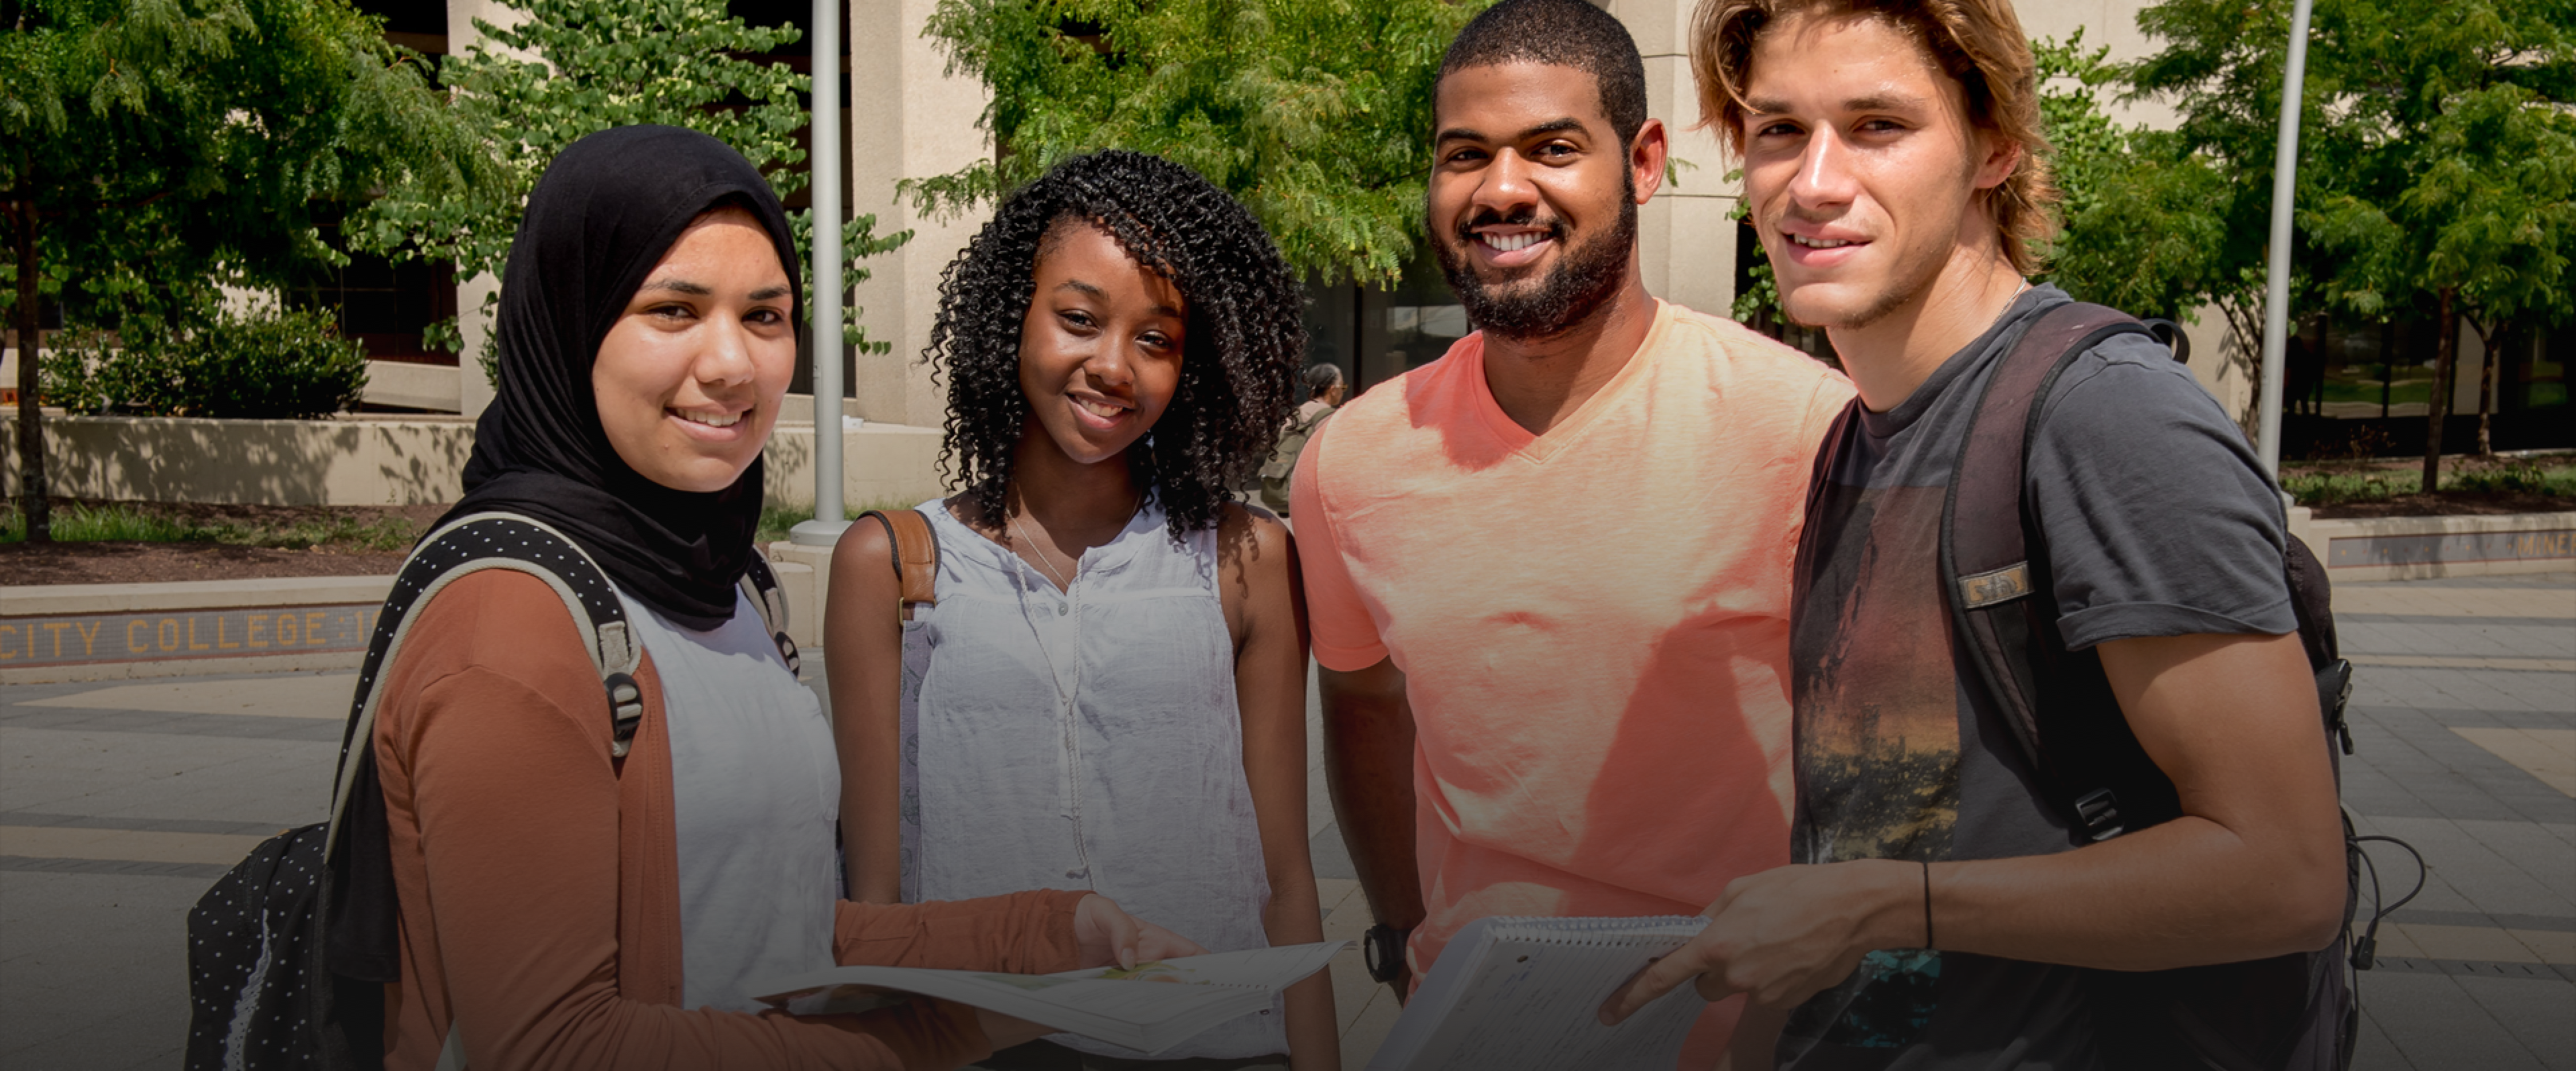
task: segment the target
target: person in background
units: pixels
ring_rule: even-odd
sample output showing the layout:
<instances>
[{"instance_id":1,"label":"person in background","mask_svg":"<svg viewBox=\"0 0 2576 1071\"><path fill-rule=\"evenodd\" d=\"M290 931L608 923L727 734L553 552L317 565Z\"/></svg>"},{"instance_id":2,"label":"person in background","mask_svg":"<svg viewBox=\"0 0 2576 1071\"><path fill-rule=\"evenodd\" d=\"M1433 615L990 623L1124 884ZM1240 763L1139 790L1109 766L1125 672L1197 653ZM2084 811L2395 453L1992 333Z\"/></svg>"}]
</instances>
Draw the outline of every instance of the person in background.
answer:
<instances>
[{"instance_id":1,"label":"person in background","mask_svg":"<svg viewBox=\"0 0 2576 1071\"><path fill-rule=\"evenodd\" d=\"M1688 979L1707 997L1750 992L1766 1012L1738 1063L1807 1069L2170 1068L2338 1068L2343 957L2327 952L2345 918L2348 864L2317 686L2300 638L2286 572L2283 502L2243 434L2161 341L2116 333L2077 350L2030 407L2019 511L2032 543L2027 568L1943 581L1950 508L1971 423L2022 333L2071 299L2052 285L2032 285L2055 203L2028 41L2008 0L1707 0L1691 46L1703 116L1743 161L1746 200L1791 319L1824 327L1859 393L1824 454L1800 568L1792 656L1797 792L1790 865L1735 881L1708 909L1710 925L1612 1002L1613 1017ZM2107 798L2119 818L2051 796L2110 775L2045 748L2035 765L1977 664L1979 645L1951 626L1953 601L2000 586L2010 599L2038 599L2030 648L2003 652L2037 683L2039 738L2110 737L2124 723L2145 770ZM1696 845L1662 845L1666 865L1685 865Z\"/></svg>"},{"instance_id":2,"label":"person in background","mask_svg":"<svg viewBox=\"0 0 2576 1071\"><path fill-rule=\"evenodd\" d=\"M826 631L836 742L845 771L844 833L850 889L868 902L931 902L1028 887L1104 892L1216 952L1321 941L1321 910L1307 850L1306 643L1290 533L1276 520L1231 501L1284 426L1304 345L1300 292L1266 233L1234 199L1182 166L1130 151L1074 157L1010 196L948 270L928 355L950 383L946 452L962 492L916 507L937 542L936 601L901 621L889 526L862 519L836 547ZM1292 988L1280 1006L1221 1025L1165 1053L1157 1068L1338 1067L1331 981L1321 973ZM1065 1036L990 1064L1014 1068L1127 1067L1142 1054Z\"/></svg>"},{"instance_id":3,"label":"person in background","mask_svg":"<svg viewBox=\"0 0 2576 1071\"><path fill-rule=\"evenodd\" d=\"M1270 459L1261 470L1261 497L1263 504L1282 516L1289 515L1292 479L1297 463L1311 437L1343 402L1346 386L1341 370L1335 365L1318 364L1307 367L1304 378L1308 399L1291 417Z\"/></svg>"},{"instance_id":4,"label":"person in background","mask_svg":"<svg viewBox=\"0 0 2576 1071\"><path fill-rule=\"evenodd\" d=\"M1462 927L1481 916L1670 916L1697 911L1736 878L1786 862L1790 574L1813 449L1852 388L1828 367L1735 324L1655 299L1642 280L1635 218L1666 172L1666 128L1648 113L1643 60L1619 20L1584 0L1505 0L1471 20L1449 48L1437 78L1425 228L1475 330L1436 360L1354 398L1308 445L1292 494L1323 694L1327 764L1337 815L1377 923L1368 939L1380 975L1403 995ZM1690 1036L1684 1064L1705 1069L1721 1055L1739 1003L1710 1009Z\"/></svg>"},{"instance_id":5,"label":"person in background","mask_svg":"<svg viewBox=\"0 0 2576 1071\"><path fill-rule=\"evenodd\" d=\"M819 702L794 676L737 583L750 563L762 496L761 458L796 362L797 263L786 217L763 176L731 148L697 131L643 125L598 132L563 150L536 185L511 251L498 324L500 392L480 421L462 499L445 520L496 511L538 520L565 534L610 576L642 648L640 723L624 756L611 754L609 704L581 631L546 580L499 568L460 576L418 609L385 680L371 741L384 808L344 829L353 858L389 858L394 901L335 907L385 913L389 947L348 949L391 962L399 978L385 986L384 1064L392 1068L698 1069L715 1067L912 1069L956 1067L1044 1032L1034 1025L931 999L862 1015L796 1018L765 1010L742 985L757 977L858 963L1035 973L1195 952L1196 946L1129 917L1103 896L1045 890L948 904L864 905L839 898L832 829L841 788Z\"/></svg>"}]
</instances>

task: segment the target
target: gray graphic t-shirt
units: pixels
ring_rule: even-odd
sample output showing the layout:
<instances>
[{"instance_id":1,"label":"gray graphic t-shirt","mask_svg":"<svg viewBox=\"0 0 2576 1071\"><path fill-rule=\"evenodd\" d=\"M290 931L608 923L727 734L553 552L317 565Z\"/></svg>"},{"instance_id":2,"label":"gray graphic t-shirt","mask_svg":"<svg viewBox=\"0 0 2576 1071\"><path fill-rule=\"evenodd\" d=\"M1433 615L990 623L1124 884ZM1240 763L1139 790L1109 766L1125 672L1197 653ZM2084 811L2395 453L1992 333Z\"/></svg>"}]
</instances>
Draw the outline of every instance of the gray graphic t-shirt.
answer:
<instances>
[{"instance_id":1,"label":"gray graphic t-shirt","mask_svg":"<svg viewBox=\"0 0 2576 1071\"><path fill-rule=\"evenodd\" d=\"M1938 861L2042 855L2073 849L2079 839L2047 804L2012 734L1951 635L1937 567L1942 511L1953 464L1986 381L2017 323L2069 298L2046 285L2023 293L1987 333L1958 352L1899 406L1852 421L1807 532L1791 639L1796 799L1791 860L1809 864L1866 858ZM2278 496L2241 432L2162 345L2127 334L2099 344L2058 378L2031 448L2024 492L2047 542L2062 635L2074 650L2121 638L2209 633L2288 633L2296 627L2282 567L2285 528ZM1851 978L1795 1011L1777 1053L1784 1068L2094 1068L2101 1063L2078 969L1957 953L1902 950L1871 953Z\"/></svg>"}]
</instances>

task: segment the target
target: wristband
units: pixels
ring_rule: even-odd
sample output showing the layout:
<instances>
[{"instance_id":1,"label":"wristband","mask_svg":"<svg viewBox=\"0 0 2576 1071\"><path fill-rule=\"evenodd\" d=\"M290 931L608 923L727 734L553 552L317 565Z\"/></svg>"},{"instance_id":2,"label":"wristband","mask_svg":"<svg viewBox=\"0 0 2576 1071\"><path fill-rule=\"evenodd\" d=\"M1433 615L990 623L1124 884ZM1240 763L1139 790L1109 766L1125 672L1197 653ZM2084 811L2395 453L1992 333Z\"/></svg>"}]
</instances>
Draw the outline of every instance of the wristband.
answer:
<instances>
[{"instance_id":1,"label":"wristband","mask_svg":"<svg viewBox=\"0 0 2576 1071\"><path fill-rule=\"evenodd\" d=\"M1402 976L1405 966L1405 947L1410 931L1379 923L1367 929L1363 941L1363 953L1369 975L1376 982L1393 983Z\"/></svg>"}]
</instances>

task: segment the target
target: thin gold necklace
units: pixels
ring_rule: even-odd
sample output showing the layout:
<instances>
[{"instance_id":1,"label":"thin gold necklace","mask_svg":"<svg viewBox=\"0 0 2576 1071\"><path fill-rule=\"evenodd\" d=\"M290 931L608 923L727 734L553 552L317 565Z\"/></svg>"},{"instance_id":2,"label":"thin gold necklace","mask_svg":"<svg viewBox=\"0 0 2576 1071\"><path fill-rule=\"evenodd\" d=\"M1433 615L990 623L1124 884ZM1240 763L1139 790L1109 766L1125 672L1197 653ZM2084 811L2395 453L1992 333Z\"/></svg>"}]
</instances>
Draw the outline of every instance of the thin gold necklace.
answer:
<instances>
[{"instance_id":1,"label":"thin gold necklace","mask_svg":"<svg viewBox=\"0 0 2576 1071\"><path fill-rule=\"evenodd\" d=\"M1069 592L1070 580L1055 571L1047 554L1034 540L1029 538L1017 523L1016 514L1006 510L1006 524L1014 538L1026 543L1037 557L1039 564L1051 581L1056 584L1060 592ZM1135 514L1141 510L1143 494L1140 488L1129 513L1128 522L1132 523ZM1072 557L1072 564L1078 573L1078 557Z\"/></svg>"},{"instance_id":2,"label":"thin gold necklace","mask_svg":"<svg viewBox=\"0 0 2576 1071\"><path fill-rule=\"evenodd\" d=\"M1060 591L1069 590L1070 583L1054 570L1047 554L1033 540L1028 538L1017 523L1015 516L1006 515L1006 522L1015 538L1027 544L1038 559L1038 563L1051 581L1055 583ZM1078 571L1078 558L1075 565Z\"/></svg>"}]
</instances>

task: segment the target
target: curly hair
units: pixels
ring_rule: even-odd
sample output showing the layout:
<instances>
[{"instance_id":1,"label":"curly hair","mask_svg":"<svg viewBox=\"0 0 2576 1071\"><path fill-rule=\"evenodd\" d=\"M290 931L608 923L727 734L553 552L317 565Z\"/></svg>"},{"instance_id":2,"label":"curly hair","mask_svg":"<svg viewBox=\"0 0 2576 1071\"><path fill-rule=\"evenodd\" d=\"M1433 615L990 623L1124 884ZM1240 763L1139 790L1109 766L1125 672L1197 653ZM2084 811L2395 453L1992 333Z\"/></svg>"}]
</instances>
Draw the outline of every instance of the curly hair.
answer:
<instances>
[{"instance_id":1,"label":"curly hair","mask_svg":"<svg viewBox=\"0 0 2576 1071\"><path fill-rule=\"evenodd\" d=\"M1014 452L1030 409L1018 380L1022 323L1034 297L1035 267L1056 225L1079 220L1101 228L1140 264L1168 279L1182 295L1187 318L1178 387L1170 406L1128 454L1138 482L1158 497L1174 539L1217 525L1222 507L1267 459L1291 411L1306 344L1300 290L1267 233L1235 199L1184 166L1132 151L1109 150L1068 159L1003 199L994 216L942 274L940 310L922 359L945 373L949 393L941 466L986 518L1003 517Z\"/></svg>"}]
</instances>

